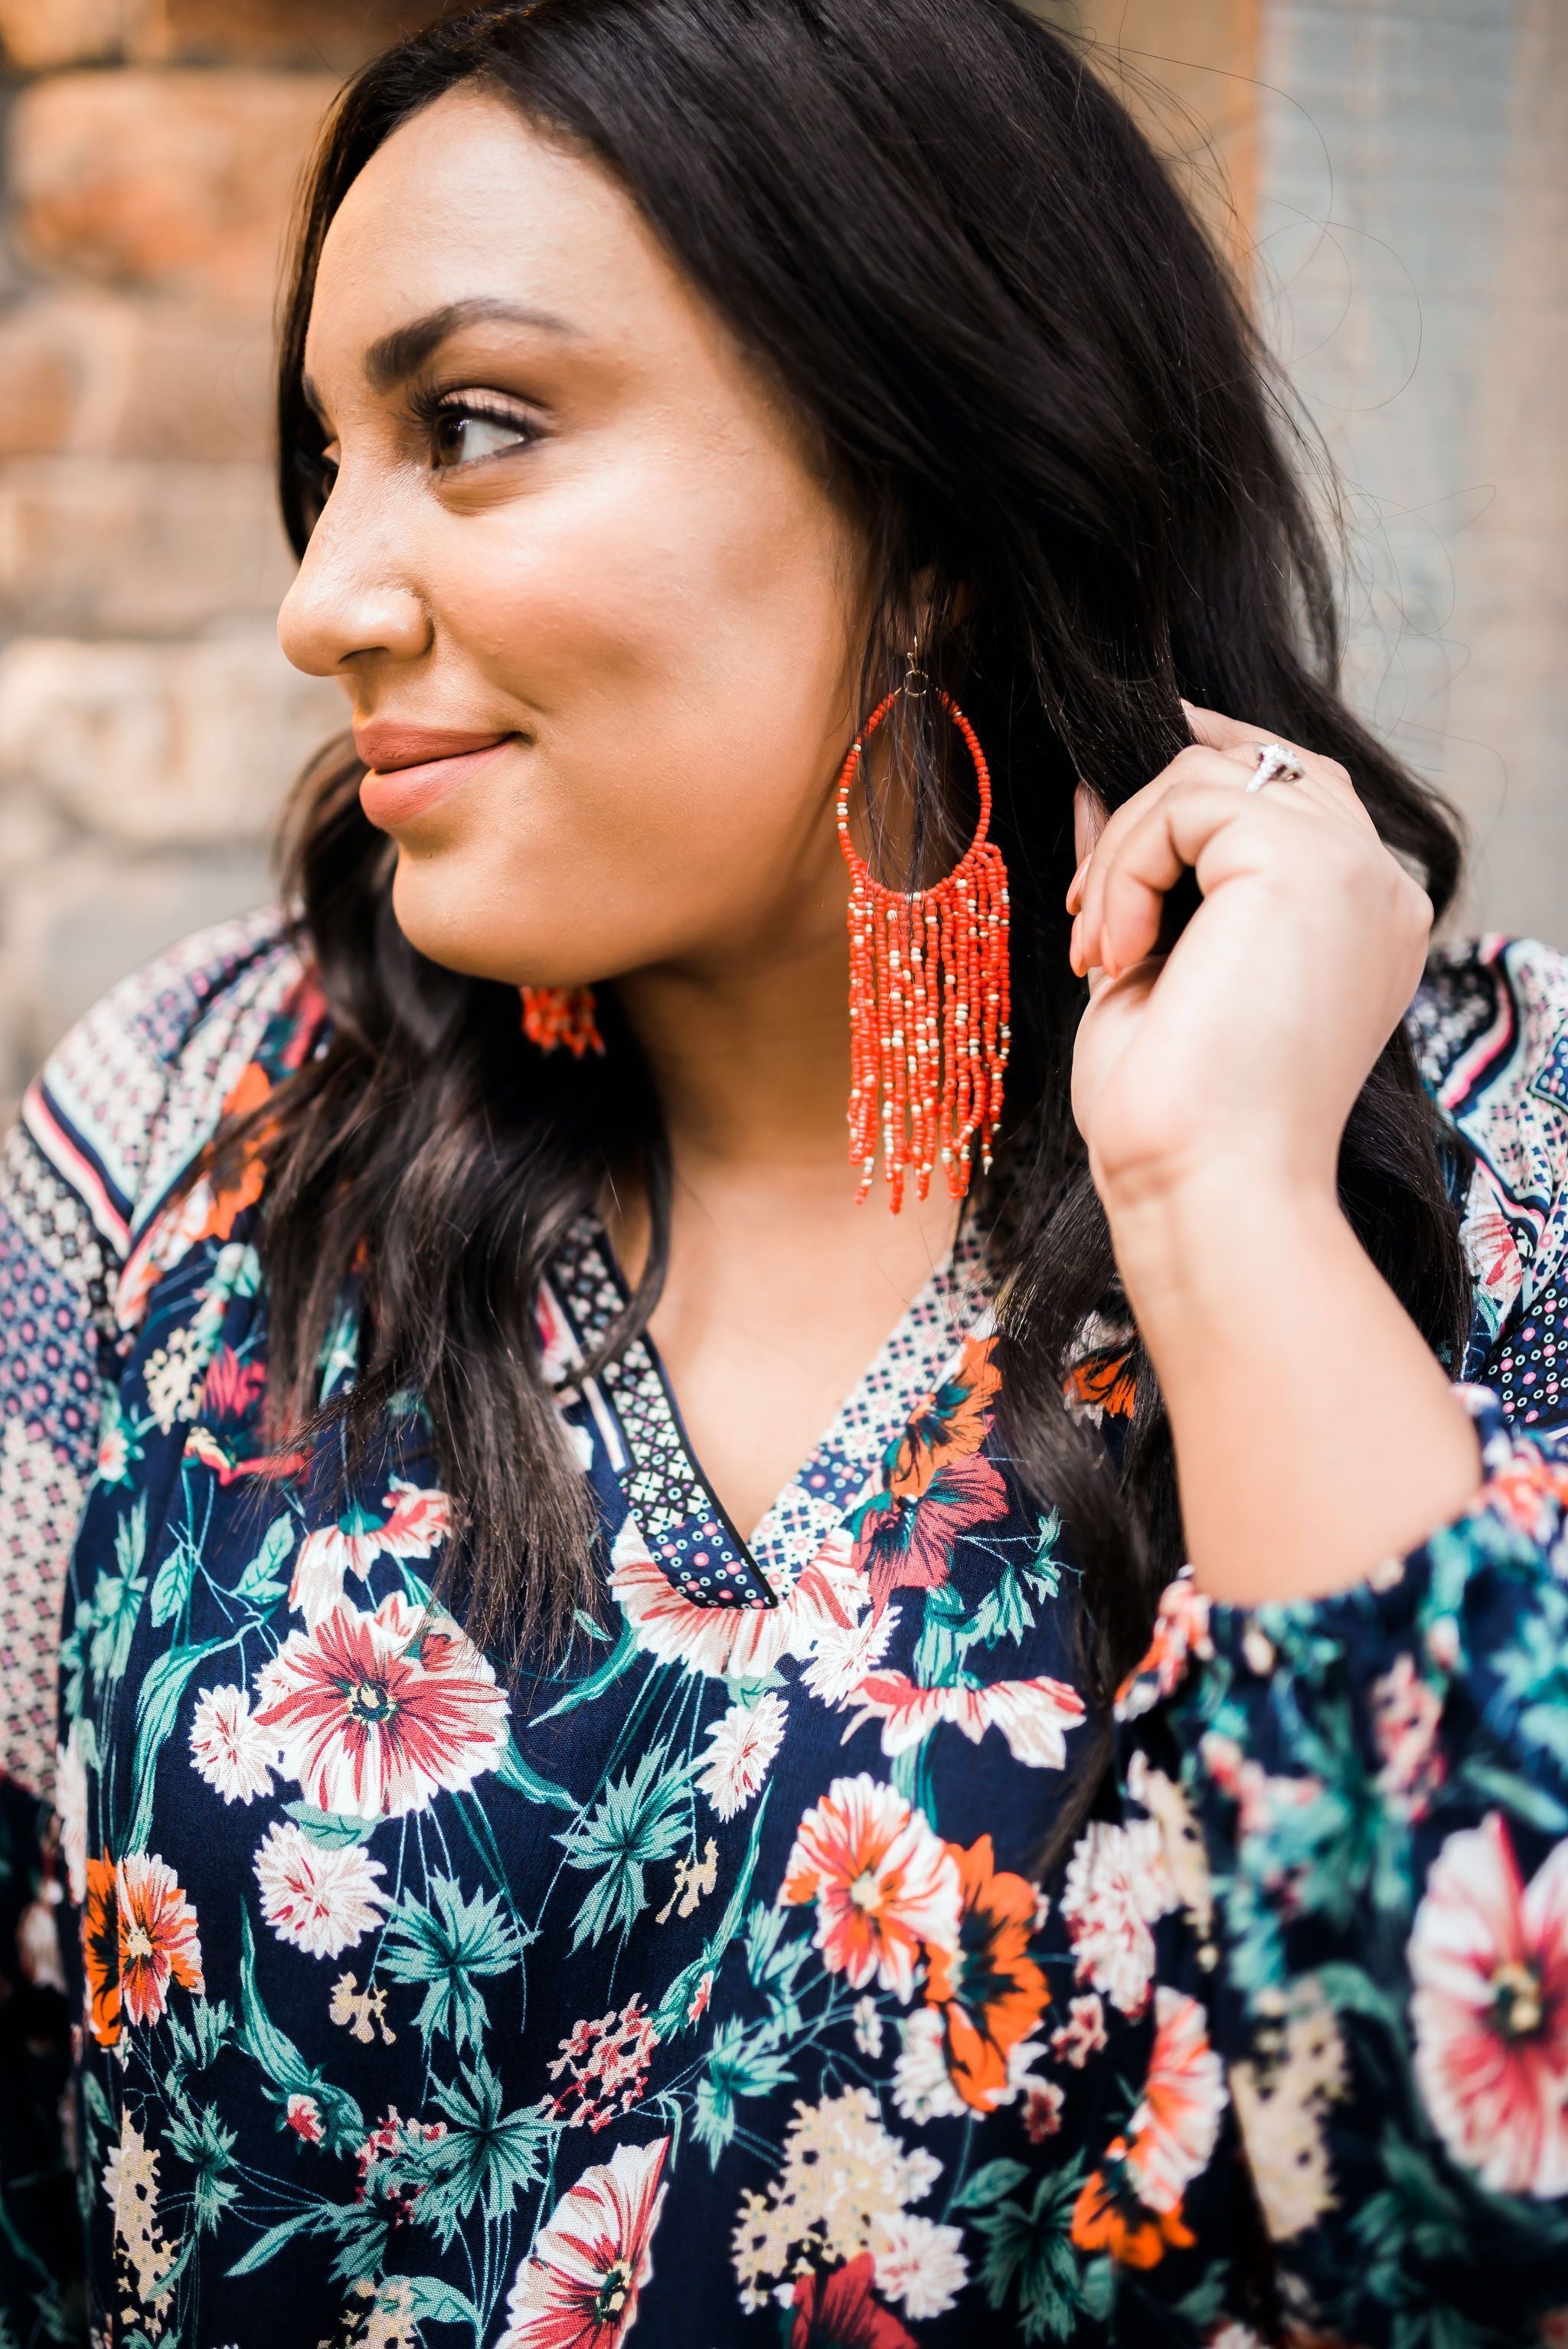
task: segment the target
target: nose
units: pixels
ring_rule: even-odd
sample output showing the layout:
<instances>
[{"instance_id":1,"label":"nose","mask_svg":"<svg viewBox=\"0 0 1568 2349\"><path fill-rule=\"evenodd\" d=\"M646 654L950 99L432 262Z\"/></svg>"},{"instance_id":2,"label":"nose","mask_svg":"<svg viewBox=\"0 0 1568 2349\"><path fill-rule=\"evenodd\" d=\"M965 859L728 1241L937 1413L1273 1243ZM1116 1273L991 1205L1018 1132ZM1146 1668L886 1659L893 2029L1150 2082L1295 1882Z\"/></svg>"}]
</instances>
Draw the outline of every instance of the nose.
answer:
<instances>
[{"instance_id":1,"label":"nose","mask_svg":"<svg viewBox=\"0 0 1568 2349\"><path fill-rule=\"evenodd\" d=\"M430 647L431 626L428 607L398 560L398 533L385 501L356 498L341 475L315 525L294 579L280 607L277 636L290 663L307 674L337 678L352 688L356 663L369 656L401 660L418 659Z\"/></svg>"}]
</instances>

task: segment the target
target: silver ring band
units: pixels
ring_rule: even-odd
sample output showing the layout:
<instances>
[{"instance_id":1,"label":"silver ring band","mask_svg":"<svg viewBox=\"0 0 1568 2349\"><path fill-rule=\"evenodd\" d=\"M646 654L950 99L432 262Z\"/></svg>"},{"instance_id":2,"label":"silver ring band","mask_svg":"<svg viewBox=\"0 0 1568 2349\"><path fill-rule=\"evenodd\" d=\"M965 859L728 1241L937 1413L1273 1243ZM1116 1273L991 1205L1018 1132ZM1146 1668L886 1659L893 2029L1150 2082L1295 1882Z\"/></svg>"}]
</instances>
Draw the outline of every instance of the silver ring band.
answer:
<instances>
[{"instance_id":1,"label":"silver ring band","mask_svg":"<svg viewBox=\"0 0 1568 2349\"><path fill-rule=\"evenodd\" d=\"M1295 782L1304 779L1305 771L1297 753L1286 745L1276 740L1255 746L1256 768L1244 787L1247 793L1255 792L1272 781Z\"/></svg>"}]
</instances>

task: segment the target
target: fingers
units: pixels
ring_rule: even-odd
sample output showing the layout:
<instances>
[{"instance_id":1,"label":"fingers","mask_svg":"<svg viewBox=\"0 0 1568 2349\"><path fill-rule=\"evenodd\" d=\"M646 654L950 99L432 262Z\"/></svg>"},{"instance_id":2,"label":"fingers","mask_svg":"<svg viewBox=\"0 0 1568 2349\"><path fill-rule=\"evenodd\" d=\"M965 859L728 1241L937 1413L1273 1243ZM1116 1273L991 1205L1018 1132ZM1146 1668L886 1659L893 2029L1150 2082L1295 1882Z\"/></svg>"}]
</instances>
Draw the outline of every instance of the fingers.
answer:
<instances>
[{"instance_id":1,"label":"fingers","mask_svg":"<svg viewBox=\"0 0 1568 2349\"><path fill-rule=\"evenodd\" d=\"M1218 750L1229 750L1283 738L1270 735L1262 729L1183 700L1181 705L1187 716L1194 740L1199 743Z\"/></svg>"},{"instance_id":2,"label":"fingers","mask_svg":"<svg viewBox=\"0 0 1568 2349\"><path fill-rule=\"evenodd\" d=\"M1243 806L1208 802L1213 823L1227 822L1267 803L1293 802L1296 813L1316 812L1375 834L1375 827L1344 768L1289 743L1302 762L1303 777L1249 794L1244 786L1255 771L1257 748L1266 740L1284 740L1224 715L1183 703L1199 740L1178 753L1164 771L1108 816L1086 785L1079 785L1075 806L1075 834L1081 860L1068 893L1068 910L1075 916L1069 956L1072 968L1081 976L1109 952L1117 968L1155 949L1164 896L1180 878L1181 866L1171 873L1169 843L1187 833L1192 812L1184 812L1179 833L1167 826L1150 836L1167 844L1151 853L1148 840L1141 843L1139 861L1122 870L1127 843L1156 812L1171 792L1219 785ZM1112 875L1119 875L1112 922L1108 916L1107 893ZM1196 852L1181 862L1195 865Z\"/></svg>"}]
</instances>

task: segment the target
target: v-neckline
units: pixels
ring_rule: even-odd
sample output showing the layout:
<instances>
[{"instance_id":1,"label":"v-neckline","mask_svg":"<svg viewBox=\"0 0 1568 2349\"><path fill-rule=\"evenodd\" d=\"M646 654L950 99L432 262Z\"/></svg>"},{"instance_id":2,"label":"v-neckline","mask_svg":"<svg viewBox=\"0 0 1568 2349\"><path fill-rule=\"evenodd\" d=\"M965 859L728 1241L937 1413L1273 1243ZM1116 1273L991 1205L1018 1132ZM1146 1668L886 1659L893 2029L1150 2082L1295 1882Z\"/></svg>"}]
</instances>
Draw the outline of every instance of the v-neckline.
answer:
<instances>
[{"instance_id":1,"label":"v-neckline","mask_svg":"<svg viewBox=\"0 0 1568 2349\"><path fill-rule=\"evenodd\" d=\"M696 1604L771 1605L789 1591L802 1567L881 1475L883 1455L923 1395L934 1390L986 1313L983 1246L967 1229L937 1264L890 1330L804 1459L745 1537L705 1475L656 1343L646 1331L583 1392L603 1437L604 1399L613 1402L623 1443L612 1445L611 1462L650 1552L676 1587ZM590 1211L576 1222L552 1269L551 1288L576 1341L569 1351L579 1361L590 1354L630 1295L602 1219Z\"/></svg>"}]
</instances>

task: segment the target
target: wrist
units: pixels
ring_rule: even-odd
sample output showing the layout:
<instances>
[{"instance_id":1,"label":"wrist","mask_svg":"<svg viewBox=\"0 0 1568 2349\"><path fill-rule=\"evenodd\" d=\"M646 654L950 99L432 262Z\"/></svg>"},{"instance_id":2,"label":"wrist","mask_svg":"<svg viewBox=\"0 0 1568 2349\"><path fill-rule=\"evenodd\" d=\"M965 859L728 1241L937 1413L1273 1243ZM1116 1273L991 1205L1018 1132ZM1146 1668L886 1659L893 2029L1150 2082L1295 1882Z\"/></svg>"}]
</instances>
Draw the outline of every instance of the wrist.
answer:
<instances>
[{"instance_id":1,"label":"wrist","mask_svg":"<svg viewBox=\"0 0 1568 2349\"><path fill-rule=\"evenodd\" d=\"M1186 1313L1251 1286L1251 1275L1287 1267L1296 1275L1318 1258L1341 1257L1347 1247L1359 1254L1359 1245L1344 1216L1334 1183L1296 1167L1262 1167L1251 1163L1217 1161L1171 1180L1147 1181L1102 1192L1118 1266L1133 1310L1141 1323L1170 1309Z\"/></svg>"}]
</instances>

